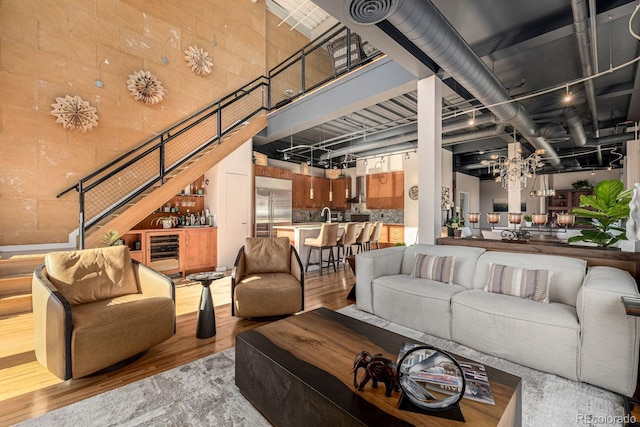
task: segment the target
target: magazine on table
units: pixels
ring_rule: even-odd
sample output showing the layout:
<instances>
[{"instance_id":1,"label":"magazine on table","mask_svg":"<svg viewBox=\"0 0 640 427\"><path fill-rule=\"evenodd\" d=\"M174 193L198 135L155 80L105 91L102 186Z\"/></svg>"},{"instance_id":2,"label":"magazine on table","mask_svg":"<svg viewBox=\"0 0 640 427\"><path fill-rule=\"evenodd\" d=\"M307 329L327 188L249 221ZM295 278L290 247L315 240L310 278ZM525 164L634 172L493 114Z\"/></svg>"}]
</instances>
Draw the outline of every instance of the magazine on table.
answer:
<instances>
[{"instance_id":1,"label":"magazine on table","mask_svg":"<svg viewBox=\"0 0 640 427\"><path fill-rule=\"evenodd\" d=\"M412 360L407 361L412 367L409 377L417 387L420 383L426 389L451 395L459 392L462 385L461 378L456 374L457 368L441 353L435 350L426 350L422 352L414 352L409 356ZM471 400L493 405L495 404L487 374L484 365L474 362L458 362L463 372L466 381L466 385L464 397ZM398 364L408 351L420 345L413 343L404 343L399 351Z\"/></svg>"}]
</instances>

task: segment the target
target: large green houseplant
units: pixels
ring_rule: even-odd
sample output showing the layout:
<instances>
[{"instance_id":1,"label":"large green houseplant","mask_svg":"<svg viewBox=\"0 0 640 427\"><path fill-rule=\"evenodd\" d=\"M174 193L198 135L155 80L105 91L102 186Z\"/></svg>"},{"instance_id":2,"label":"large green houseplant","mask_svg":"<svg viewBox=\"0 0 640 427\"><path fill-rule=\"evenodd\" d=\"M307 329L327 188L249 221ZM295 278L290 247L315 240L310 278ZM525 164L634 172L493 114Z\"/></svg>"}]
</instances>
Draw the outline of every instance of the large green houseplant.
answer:
<instances>
[{"instance_id":1,"label":"large green houseplant","mask_svg":"<svg viewBox=\"0 0 640 427\"><path fill-rule=\"evenodd\" d=\"M620 240L626 240L626 230L618 225L618 220L629 218L629 205L632 195L632 190L623 190L623 183L618 180L604 180L597 184L592 195L580 195L580 208L574 208L572 213L579 217L586 218L591 218L591 221L581 221L577 223L593 225L595 229L583 229L580 234L567 239L569 243L582 241L593 243L600 247L609 247L616 244Z\"/></svg>"}]
</instances>

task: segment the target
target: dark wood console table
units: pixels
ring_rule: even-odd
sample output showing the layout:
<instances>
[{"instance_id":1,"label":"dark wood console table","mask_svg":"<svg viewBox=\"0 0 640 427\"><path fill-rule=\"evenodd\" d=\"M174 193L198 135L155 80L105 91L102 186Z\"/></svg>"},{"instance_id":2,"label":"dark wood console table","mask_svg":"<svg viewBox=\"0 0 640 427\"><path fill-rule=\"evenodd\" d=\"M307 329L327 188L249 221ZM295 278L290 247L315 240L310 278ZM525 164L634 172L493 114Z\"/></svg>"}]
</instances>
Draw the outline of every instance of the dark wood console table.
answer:
<instances>
[{"instance_id":1,"label":"dark wood console table","mask_svg":"<svg viewBox=\"0 0 640 427\"><path fill-rule=\"evenodd\" d=\"M635 278L636 283L640 284L640 253L629 252L625 252L615 249L608 249L570 245L562 243L549 243L537 242L517 243L479 238L447 238L437 238L437 244L444 245L470 246L484 248L489 251L519 252L551 255L568 256L583 259L587 261L587 266L606 266L615 267L629 272Z\"/></svg>"}]
</instances>

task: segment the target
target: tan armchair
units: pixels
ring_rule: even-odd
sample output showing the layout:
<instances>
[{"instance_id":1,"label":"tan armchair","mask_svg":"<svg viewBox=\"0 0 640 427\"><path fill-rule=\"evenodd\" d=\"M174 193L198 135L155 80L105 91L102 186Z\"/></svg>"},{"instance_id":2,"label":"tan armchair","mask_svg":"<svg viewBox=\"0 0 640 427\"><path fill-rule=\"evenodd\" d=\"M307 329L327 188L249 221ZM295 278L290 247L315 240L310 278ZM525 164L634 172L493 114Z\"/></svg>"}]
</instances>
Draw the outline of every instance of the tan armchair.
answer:
<instances>
[{"instance_id":1,"label":"tan armchair","mask_svg":"<svg viewBox=\"0 0 640 427\"><path fill-rule=\"evenodd\" d=\"M244 245L238 253L232 273L231 308L233 316L250 318L255 317L277 316L295 313L304 310L304 275L301 262L297 253L287 237L275 238L247 238Z\"/></svg>"},{"instance_id":2,"label":"tan armchair","mask_svg":"<svg viewBox=\"0 0 640 427\"><path fill-rule=\"evenodd\" d=\"M172 280L131 259L127 246L110 247L75 251L49 253L45 258L45 263L35 268L32 283L32 292L36 358L44 366L61 379L80 378L133 358L174 335L175 331L175 289Z\"/></svg>"}]
</instances>

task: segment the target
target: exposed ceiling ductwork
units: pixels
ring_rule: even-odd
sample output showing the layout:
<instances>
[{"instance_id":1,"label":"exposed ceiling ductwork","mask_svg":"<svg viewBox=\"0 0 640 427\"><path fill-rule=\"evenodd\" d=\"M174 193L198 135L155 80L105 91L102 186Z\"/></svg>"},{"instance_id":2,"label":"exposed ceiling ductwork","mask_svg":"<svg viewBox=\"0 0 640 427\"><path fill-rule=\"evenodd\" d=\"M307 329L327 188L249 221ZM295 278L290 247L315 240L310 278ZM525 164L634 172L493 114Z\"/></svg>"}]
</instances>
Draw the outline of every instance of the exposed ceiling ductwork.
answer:
<instances>
[{"instance_id":1,"label":"exposed ceiling ductwork","mask_svg":"<svg viewBox=\"0 0 640 427\"><path fill-rule=\"evenodd\" d=\"M581 120L575 108L570 108L565 111L565 119L570 132L575 144L578 146L584 146L587 141L587 137Z\"/></svg>"},{"instance_id":2,"label":"exposed ceiling ductwork","mask_svg":"<svg viewBox=\"0 0 640 427\"><path fill-rule=\"evenodd\" d=\"M536 149L545 149L545 158L552 166L560 166L560 159L547 140L539 135L539 126L534 122L521 105L510 98L506 89L434 5L429 0L348 0L345 5L346 15L357 24L373 24L386 20L437 64L449 75L457 81L482 104L488 106L493 105L488 109L503 123L508 123L515 127Z\"/></svg>"},{"instance_id":3,"label":"exposed ceiling ductwork","mask_svg":"<svg viewBox=\"0 0 640 427\"><path fill-rule=\"evenodd\" d=\"M457 135L448 136L442 138L442 146L448 146L466 142L476 140L497 136L504 133L505 125L499 124L494 127L484 129L472 132L469 132Z\"/></svg>"},{"instance_id":4,"label":"exposed ceiling ductwork","mask_svg":"<svg viewBox=\"0 0 640 427\"><path fill-rule=\"evenodd\" d=\"M588 30L587 6L585 0L571 0L571 4L580 60L583 77L589 77L593 75L592 58ZM594 136L598 136L599 130L596 101L595 89L593 80L589 79L584 82L586 92L586 96L592 121L593 131Z\"/></svg>"}]
</instances>

